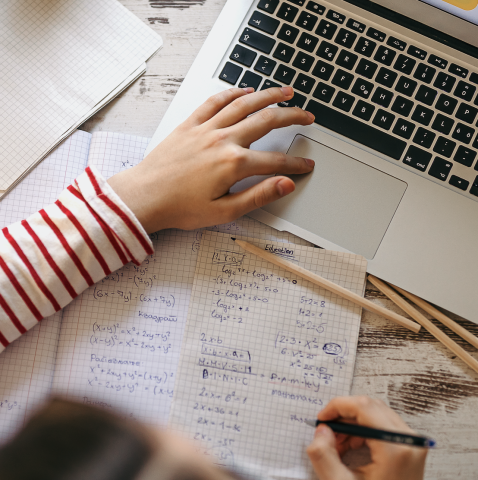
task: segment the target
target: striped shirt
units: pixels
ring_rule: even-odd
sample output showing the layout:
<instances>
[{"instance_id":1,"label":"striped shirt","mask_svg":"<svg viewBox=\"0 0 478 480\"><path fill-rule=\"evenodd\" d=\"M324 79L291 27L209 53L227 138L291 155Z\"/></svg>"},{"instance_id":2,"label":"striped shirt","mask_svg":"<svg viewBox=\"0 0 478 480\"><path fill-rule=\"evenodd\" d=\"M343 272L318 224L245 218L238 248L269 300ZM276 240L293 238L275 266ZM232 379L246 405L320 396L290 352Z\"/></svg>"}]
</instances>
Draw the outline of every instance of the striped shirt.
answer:
<instances>
[{"instance_id":1,"label":"striped shirt","mask_svg":"<svg viewBox=\"0 0 478 480\"><path fill-rule=\"evenodd\" d=\"M43 319L64 307L89 286L131 261L138 265L149 255L153 253L152 243L142 226L133 213L121 200L94 167L89 167L70 186L61 193L57 201L26 219L4 228L0 236L0 352L12 342Z\"/></svg>"}]
</instances>

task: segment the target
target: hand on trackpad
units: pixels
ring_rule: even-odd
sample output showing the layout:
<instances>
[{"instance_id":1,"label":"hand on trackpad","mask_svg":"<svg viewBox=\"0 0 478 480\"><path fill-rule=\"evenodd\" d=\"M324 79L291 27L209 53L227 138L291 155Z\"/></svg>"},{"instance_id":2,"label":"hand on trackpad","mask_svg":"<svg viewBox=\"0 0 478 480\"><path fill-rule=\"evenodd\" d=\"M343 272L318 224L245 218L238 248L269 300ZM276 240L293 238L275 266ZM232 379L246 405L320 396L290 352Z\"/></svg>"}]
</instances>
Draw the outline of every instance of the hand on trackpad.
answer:
<instances>
[{"instance_id":1,"label":"hand on trackpad","mask_svg":"<svg viewBox=\"0 0 478 480\"><path fill-rule=\"evenodd\" d=\"M288 154L313 159L317 163L312 174L291 177L296 183L296 189L292 194L262 208L263 210L324 238L348 250L364 256L369 259L373 258L407 187L406 183L343 154L301 135L297 135L291 145Z\"/></svg>"}]
</instances>

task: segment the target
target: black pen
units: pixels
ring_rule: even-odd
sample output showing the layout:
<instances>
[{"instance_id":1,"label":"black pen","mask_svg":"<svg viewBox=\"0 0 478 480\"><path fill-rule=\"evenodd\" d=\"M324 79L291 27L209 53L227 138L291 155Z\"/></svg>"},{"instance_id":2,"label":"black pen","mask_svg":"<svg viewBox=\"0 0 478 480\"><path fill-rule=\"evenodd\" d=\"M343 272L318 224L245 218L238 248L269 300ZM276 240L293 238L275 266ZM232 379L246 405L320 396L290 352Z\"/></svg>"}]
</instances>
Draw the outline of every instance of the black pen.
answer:
<instances>
[{"instance_id":1,"label":"black pen","mask_svg":"<svg viewBox=\"0 0 478 480\"><path fill-rule=\"evenodd\" d=\"M315 428L321 424L325 424L335 432L358 437L374 439L395 443L426 448L433 448L436 443L434 440L426 437L388 431L352 424L333 422L323 422L319 420L305 420L306 424Z\"/></svg>"}]
</instances>

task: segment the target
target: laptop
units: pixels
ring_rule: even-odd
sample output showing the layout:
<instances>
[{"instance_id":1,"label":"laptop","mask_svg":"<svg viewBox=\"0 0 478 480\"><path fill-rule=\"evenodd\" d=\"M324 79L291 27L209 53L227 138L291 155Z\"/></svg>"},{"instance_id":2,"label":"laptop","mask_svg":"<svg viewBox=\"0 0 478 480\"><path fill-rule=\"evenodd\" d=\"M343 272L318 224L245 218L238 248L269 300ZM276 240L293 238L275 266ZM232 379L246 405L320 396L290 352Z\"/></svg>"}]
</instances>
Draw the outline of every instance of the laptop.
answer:
<instances>
[{"instance_id":1,"label":"laptop","mask_svg":"<svg viewBox=\"0 0 478 480\"><path fill-rule=\"evenodd\" d=\"M291 84L296 92L292 100L270 108L300 107L312 112L317 118L312 126L289 127L270 133L250 148L285 152L314 159L317 164L312 174L293 177L297 187L293 194L250 214L254 218L277 229L288 231L324 248L360 254L367 258L369 272L452 312L478 323L478 103L478 0L376 0L228 0L148 147L147 154L211 95L233 86L253 86L256 90ZM263 178L254 177L237 184L233 189L240 190Z\"/></svg>"}]
</instances>

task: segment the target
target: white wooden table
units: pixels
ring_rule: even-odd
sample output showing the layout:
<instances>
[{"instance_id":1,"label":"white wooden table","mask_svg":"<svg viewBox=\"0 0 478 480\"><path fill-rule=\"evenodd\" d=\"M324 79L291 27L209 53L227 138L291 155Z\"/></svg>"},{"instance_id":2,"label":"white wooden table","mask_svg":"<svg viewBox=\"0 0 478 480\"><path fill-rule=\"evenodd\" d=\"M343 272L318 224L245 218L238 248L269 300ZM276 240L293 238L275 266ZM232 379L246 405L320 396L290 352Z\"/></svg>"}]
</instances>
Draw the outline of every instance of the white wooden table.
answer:
<instances>
[{"instance_id":1,"label":"white wooden table","mask_svg":"<svg viewBox=\"0 0 478 480\"><path fill-rule=\"evenodd\" d=\"M426 479L474 479L478 477L478 376L425 331L416 335L365 311L362 321L352 393L381 398L398 411L415 430L429 434L438 441L438 447L428 455ZM163 37L164 47L149 63L147 73L117 98L82 126L85 131L113 131L142 136L151 137L169 105L222 8L226 0L121 0L123 4ZM395 306L369 284L366 297L400 313ZM478 359L478 352L451 332L447 331L460 345ZM457 318L459 322L478 336L478 325Z\"/></svg>"}]
</instances>

